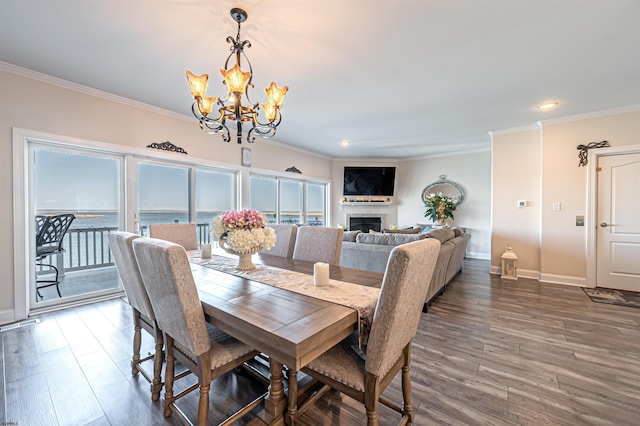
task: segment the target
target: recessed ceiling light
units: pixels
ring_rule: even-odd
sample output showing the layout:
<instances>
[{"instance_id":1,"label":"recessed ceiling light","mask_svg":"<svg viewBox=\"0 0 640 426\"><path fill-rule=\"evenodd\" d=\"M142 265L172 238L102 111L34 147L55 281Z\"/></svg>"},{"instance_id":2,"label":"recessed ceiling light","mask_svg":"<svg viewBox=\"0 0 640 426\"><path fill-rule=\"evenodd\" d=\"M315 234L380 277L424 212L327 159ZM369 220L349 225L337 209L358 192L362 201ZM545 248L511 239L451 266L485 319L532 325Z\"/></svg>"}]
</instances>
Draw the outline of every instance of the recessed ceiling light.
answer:
<instances>
[{"instance_id":1,"label":"recessed ceiling light","mask_svg":"<svg viewBox=\"0 0 640 426\"><path fill-rule=\"evenodd\" d=\"M551 109L557 106L558 104L558 102L547 102L537 106L538 109L546 110Z\"/></svg>"},{"instance_id":2,"label":"recessed ceiling light","mask_svg":"<svg viewBox=\"0 0 640 426\"><path fill-rule=\"evenodd\" d=\"M341 142L341 146L346 147L350 145L350 142L348 140L344 140Z\"/></svg>"}]
</instances>

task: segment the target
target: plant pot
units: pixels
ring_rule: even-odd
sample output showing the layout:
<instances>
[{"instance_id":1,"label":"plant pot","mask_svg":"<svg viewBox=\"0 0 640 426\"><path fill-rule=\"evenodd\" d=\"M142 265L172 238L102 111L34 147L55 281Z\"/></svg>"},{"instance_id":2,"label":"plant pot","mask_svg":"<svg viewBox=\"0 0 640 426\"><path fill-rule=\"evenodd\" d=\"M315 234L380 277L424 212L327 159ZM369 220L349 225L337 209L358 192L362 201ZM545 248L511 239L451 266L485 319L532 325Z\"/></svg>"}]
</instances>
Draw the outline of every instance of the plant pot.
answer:
<instances>
[{"instance_id":1,"label":"plant pot","mask_svg":"<svg viewBox=\"0 0 640 426\"><path fill-rule=\"evenodd\" d=\"M446 225L446 218L441 218L443 219L436 219L433 225L442 226Z\"/></svg>"}]
</instances>

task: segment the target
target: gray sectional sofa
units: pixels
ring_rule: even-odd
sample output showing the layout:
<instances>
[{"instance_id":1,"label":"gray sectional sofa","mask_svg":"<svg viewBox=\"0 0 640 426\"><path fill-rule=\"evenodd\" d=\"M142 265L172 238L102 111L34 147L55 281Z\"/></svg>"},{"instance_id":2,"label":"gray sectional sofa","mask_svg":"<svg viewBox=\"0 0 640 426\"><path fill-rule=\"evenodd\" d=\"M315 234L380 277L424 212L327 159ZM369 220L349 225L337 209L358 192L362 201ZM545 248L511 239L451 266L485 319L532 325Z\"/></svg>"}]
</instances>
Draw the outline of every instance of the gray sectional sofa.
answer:
<instances>
[{"instance_id":1,"label":"gray sectional sofa","mask_svg":"<svg viewBox=\"0 0 640 426\"><path fill-rule=\"evenodd\" d=\"M343 236L343 242L340 261L341 266L380 272L384 272L390 252L395 246L426 238L437 238L441 244L440 252L432 278L431 285L426 298L423 311L427 312L428 304L444 291L446 287L457 275L462 270L462 265L470 235L459 228L440 228L428 230L424 233L408 234L394 233L372 234L359 231L346 231Z\"/></svg>"}]
</instances>

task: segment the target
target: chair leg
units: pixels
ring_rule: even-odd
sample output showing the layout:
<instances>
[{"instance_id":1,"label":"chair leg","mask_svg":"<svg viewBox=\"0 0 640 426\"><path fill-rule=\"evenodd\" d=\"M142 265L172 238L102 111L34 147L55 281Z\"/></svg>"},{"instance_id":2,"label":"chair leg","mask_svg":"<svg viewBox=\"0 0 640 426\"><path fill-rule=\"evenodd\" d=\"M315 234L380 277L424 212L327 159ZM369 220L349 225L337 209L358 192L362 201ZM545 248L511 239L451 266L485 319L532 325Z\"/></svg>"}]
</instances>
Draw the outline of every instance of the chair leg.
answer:
<instances>
[{"instance_id":1,"label":"chair leg","mask_svg":"<svg viewBox=\"0 0 640 426\"><path fill-rule=\"evenodd\" d=\"M133 310L134 319L133 317L134 327L133 350L133 354L131 364L131 371L132 375L136 375L140 372L138 366L140 362L141 335L140 313L135 307Z\"/></svg>"},{"instance_id":2,"label":"chair leg","mask_svg":"<svg viewBox=\"0 0 640 426\"><path fill-rule=\"evenodd\" d=\"M59 287L59 271L57 267L52 264L48 264L36 263L37 266L48 266L55 271L55 280L38 280L36 277L36 289L37 297L43 300L43 297L39 290L41 288L53 286L55 285L58 294L61 299L62 296ZM38 286L38 283L46 283L46 285Z\"/></svg>"},{"instance_id":3,"label":"chair leg","mask_svg":"<svg viewBox=\"0 0 640 426\"><path fill-rule=\"evenodd\" d=\"M198 426L207 426L209 407L209 393L212 379L211 368L211 362L209 352L199 356L198 363L199 372L198 377L200 392L198 408Z\"/></svg>"},{"instance_id":4,"label":"chair leg","mask_svg":"<svg viewBox=\"0 0 640 426\"><path fill-rule=\"evenodd\" d=\"M163 336L161 331L156 324L155 329L155 341L156 343L155 347L154 360L154 374L152 386L151 385L152 399L153 401L157 401L159 398L160 392L162 388L161 372L164 354L163 349Z\"/></svg>"},{"instance_id":5,"label":"chair leg","mask_svg":"<svg viewBox=\"0 0 640 426\"><path fill-rule=\"evenodd\" d=\"M403 409L403 418L405 415L408 419L409 424L413 424L414 416L414 412L412 404L411 393L411 388L410 369L409 365L410 359L410 344L404 349L404 364L402 368L402 377Z\"/></svg>"},{"instance_id":6,"label":"chair leg","mask_svg":"<svg viewBox=\"0 0 640 426\"><path fill-rule=\"evenodd\" d=\"M372 410L366 409L367 415L367 426L378 426L378 421L377 410Z\"/></svg>"},{"instance_id":7,"label":"chair leg","mask_svg":"<svg viewBox=\"0 0 640 426\"><path fill-rule=\"evenodd\" d=\"M200 392L198 408L198 426L206 426L208 417L209 405L209 399L210 381L206 384L200 382Z\"/></svg>"},{"instance_id":8,"label":"chair leg","mask_svg":"<svg viewBox=\"0 0 640 426\"><path fill-rule=\"evenodd\" d=\"M166 335L166 356L165 379L164 408L164 417L170 417L172 413L171 406L175 400L173 393L173 385L175 370L175 361L173 353L173 340L170 336Z\"/></svg>"},{"instance_id":9,"label":"chair leg","mask_svg":"<svg viewBox=\"0 0 640 426\"><path fill-rule=\"evenodd\" d=\"M380 392L379 383L376 377L367 371L365 378L365 383L364 404L367 416L367 426L378 426L378 401L380 397Z\"/></svg>"}]
</instances>

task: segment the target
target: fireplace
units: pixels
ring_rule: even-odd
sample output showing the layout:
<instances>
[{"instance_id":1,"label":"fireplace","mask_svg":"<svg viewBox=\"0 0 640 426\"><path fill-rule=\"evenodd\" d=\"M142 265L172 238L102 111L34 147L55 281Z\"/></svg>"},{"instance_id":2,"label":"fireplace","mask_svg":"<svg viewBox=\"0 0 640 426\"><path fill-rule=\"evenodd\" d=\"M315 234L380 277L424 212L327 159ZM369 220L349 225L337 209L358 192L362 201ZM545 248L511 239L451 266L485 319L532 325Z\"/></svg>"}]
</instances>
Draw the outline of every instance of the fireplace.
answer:
<instances>
[{"instance_id":1,"label":"fireplace","mask_svg":"<svg viewBox=\"0 0 640 426\"><path fill-rule=\"evenodd\" d=\"M378 216L351 216L348 218L349 230L360 230L363 232L369 232L369 230L373 230L379 232L382 230L382 217Z\"/></svg>"}]
</instances>

